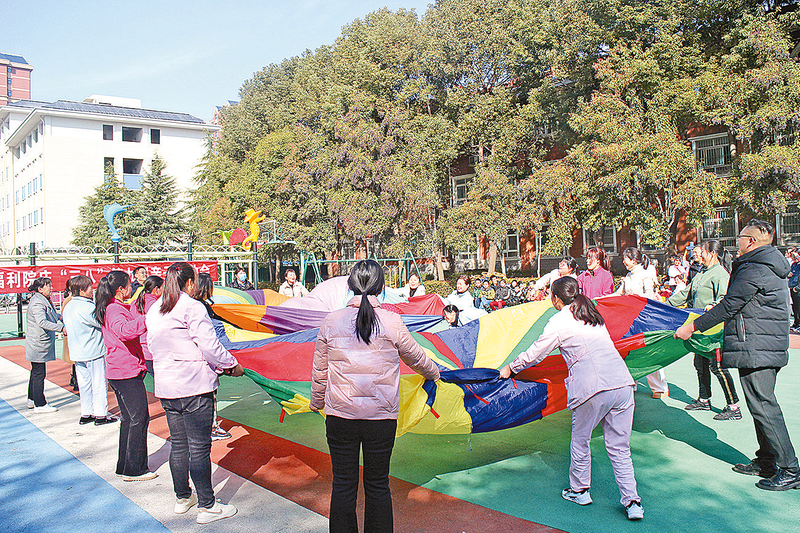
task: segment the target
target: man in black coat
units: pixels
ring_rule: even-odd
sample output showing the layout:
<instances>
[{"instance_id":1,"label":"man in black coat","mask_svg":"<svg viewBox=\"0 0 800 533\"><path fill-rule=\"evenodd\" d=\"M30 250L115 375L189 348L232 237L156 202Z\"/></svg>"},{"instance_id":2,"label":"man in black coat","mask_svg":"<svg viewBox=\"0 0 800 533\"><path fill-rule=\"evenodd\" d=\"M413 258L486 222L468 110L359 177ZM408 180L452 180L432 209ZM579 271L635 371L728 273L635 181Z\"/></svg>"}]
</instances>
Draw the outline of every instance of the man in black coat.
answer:
<instances>
[{"instance_id":1,"label":"man in black coat","mask_svg":"<svg viewBox=\"0 0 800 533\"><path fill-rule=\"evenodd\" d=\"M678 329L674 337L687 340L694 331L704 331L724 320L724 334L721 367L738 368L746 402L753 418L759 447L751 463L734 465L733 470L740 473L764 477L756 483L757 487L768 490L786 490L800 487L800 468L774 390L778 371L788 363L789 331L789 294L787 280L789 265L781 253L771 245L774 234L773 227L765 221L751 220L738 236L739 257L733 262L727 293L722 301L693 322Z\"/></svg>"}]
</instances>

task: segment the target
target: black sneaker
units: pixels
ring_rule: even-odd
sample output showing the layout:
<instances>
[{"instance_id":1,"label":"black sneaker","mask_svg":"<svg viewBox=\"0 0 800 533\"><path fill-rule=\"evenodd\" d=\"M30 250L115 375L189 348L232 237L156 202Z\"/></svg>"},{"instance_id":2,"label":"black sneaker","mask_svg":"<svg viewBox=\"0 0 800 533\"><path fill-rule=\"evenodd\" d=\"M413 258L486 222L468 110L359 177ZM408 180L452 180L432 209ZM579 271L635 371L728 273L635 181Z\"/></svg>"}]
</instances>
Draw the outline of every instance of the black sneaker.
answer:
<instances>
[{"instance_id":1,"label":"black sneaker","mask_svg":"<svg viewBox=\"0 0 800 533\"><path fill-rule=\"evenodd\" d=\"M732 409L727 405L722 411L714 416L713 419L718 420L741 420L742 416L740 408L736 407L737 408Z\"/></svg>"},{"instance_id":2,"label":"black sneaker","mask_svg":"<svg viewBox=\"0 0 800 533\"><path fill-rule=\"evenodd\" d=\"M685 406L684 410L706 410L710 411L711 409L710 401L708 400L697 399L692 403Z\"/></svg>"},{"instance_id":3,"label":"black sneaker","mask_svg":"<svg viewBox=\"0 0 800 533\"><path fill-rule=\"evenodd\" d=\"M775 467L763 468L754 460L747 464L737 464L732 467L732 470L738 473L748 475L759 476L765 478L772 478L775 474Z\"/></svg>"},{"instance_id":4,"label":"black sneaker","mask_svg":"<svg viewBox=\"0 0 800 533\"><path fill-rule=\"evenodd\" d=\"M95 416L90 415L88 416L81 416L79 420L79 424L83 425L88 424L96 420Z\"/></svg>"},{"instance_id":5,"label":"black sneaker","mask_svg":"<svg viewBox=\"0 0 800 533\"><path fill-rule=\"evenodd\" d=\"M97 426L117 422L118 418L111 416L108 416L104 417L99 417L95 419L94 424Z\"/></svg>"}]
</instances>

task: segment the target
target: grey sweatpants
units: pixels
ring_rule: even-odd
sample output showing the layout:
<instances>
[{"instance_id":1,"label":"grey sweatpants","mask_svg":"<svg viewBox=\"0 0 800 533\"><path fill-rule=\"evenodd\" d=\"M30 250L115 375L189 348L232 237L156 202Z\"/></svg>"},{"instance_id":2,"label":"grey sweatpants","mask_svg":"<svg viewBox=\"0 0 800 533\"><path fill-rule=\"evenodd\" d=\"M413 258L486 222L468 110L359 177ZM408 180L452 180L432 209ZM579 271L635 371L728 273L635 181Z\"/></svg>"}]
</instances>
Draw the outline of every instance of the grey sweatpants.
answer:
<instances>
[{"instance_id":1,"label":"grey sweatpants","mask_svg":"<svg viewBox=\"0 0 800 533\"><path fill-rule=\"evenodd\" d=\"M573 410L571 442L570 486L573 491L581 491L591 487L591 458L590 441L592 431L598 424L602 424L603 435L606 449L614 471L615 478L621 494L621 502L625 507L632 501L640 501L637 491L630 451L630 439L634 410L633 385L597 393Z\"/></svg>"}]
</instances>

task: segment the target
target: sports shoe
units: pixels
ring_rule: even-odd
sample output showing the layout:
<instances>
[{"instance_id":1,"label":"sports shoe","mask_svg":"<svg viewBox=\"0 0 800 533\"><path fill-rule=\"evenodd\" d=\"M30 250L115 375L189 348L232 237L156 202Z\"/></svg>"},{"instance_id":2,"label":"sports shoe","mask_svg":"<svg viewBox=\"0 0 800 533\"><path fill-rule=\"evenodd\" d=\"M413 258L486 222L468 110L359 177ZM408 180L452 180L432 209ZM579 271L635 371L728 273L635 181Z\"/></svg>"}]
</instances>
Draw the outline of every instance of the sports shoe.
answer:
<instances>
[{"instance_id":1,"label":"sports shoe","mask_svg":"<svg viewBox=\"0 0 800 533\"><path fill-rule=\"evenodd\" d=\"M230 504L223 504L217 501L214 504L212 508L198 508L198 514L196 522L199 524L205 524L233 516L238 512L235 506Z\"/></svg>"},{"instance_id":2,"label":"sports shoe","mask_svg":"<svg viewBox=\"0 0 800 533\"><path fill-rule=\"evenodd\" d=\"M643 508L640 501L635 500L630 502L626 508L627 512L627 516L629 520L641 520L644 514L643 512Z\"/></svg>"},{"instance_id":3,"label":"sports shoe","mask_svg":"<svg viewBox=\"0 0 800 533\"><path fill-rule=\"evenodd\" d=\"M58 411L58 408L50 405L46 404L42 406L37 406L33 408L33 412L36 413L53 413Z\"/></svg>"},{"instance_id":4,"label":"sports shoe","mask_svg":"<svg viewBox=\"0 0 800 533\"><path fill-rule=\"evenodd\" d=\"M761 479L755 485L759 488L772 491L783 491L793 489L800 488L800 471L790 472L789 470L782 468L776 468L776 473L771 477L767 479Z\"/></svg>"},{"instance_id":5,"label":"sports shoe","mask_svg":"<svg viewBox=\"0 0 800 533\"><path fill-rule=\"evenodd\" d=\"M174 513L179 514L183 514L187 512L190 508L197 504L198 500L196 495L193 493L187 498L177 498L174 508Z\"/></svg>"},{"instance_id":6,"label":"sports shoe","mask_svg":"<svg viewBox=\"0 0 800 533\"><path fill-rule=\"evenodd\" d=\"M775 475L775 467L763 467L757 463L755 459L747 464L737 464L732 467L732 470L738 473L748 475L759 476L765 478L770 478Z\"/></svg>"},{"instance_id":7,"label":"sports shoe","mask_svg":"<svg viewBox=\"0 0 800 533\"><path fill-rule=\"evenodd\" d=\"M159 476L154 472L146 472L146 473L136 476L123 475L123 481L127 482L144 481L151 480Z\"/></svg>"},{"instance_id":8,"label":"sports shoe","mask_svg":"<svg viewBox=\"0 0 800 533\"><path fill-rule=\"evenodd\" d=\"M741 420L742 416L740 408L736 407L737 408L732 409L727 405L722 411L714 416L713 419L718 420Z\"/></svg>"},{"instance_id":9,"label":"sports shoe","mask_svg":"<svg viewBox=\"0 0 800 533\"><path fill-rule=\"evenodd\" d=\"M28 398L26 406L29 409L34 409L35 405L33 400Z\"/></svg>"},{"instance_id":10,"label":"sports shoe","mask_svg":"<svg viewBox=\"0 0 800 533\"><path fill-rule=\"evenodd\" d=\"M212 436L212 441L221 440L231 438L231 434L218 426L212 429L211 438Z\"/></svg>"},{"instance_id":11,"label":"sports shoe","mask_svg":"<svg viewBox=\"0 0 800 533\"><path fill-rule=\"evenodd\" d=\"M79 420L79 424L83 425L88 424L96 420L95 416L89 415L87 416L81 416Z\"/></svg>"},{"instance_id":12,"label":"sports shoe","mask_svg":"<svg viewBox=\"0 0 800 533\"><path fill-rule=\"evenodd\" d=\"M588 487L582 491L578 492L574 491L570 488L566 488L562 490L562 497L566 500L571 501L580 505L588 505L592 503L592 501Z\"/></svg>"},{"instance_id":13,"label":"sports shoe","mask_svg":"<svg viewBox=\"0 0 800 533\"><path fill-rule=\"evenodd\" d=\"M110 415L109 415L105 417L97 417L94 421L94 425L98 426L116 422L120 421L119 420L118 418Z\"/></svg>"},{"instance_id":14,"label":"sports shoe","mask_svg":"<svg viewBox=\"0 0 800 533\"><path fill-rule=\"evenodd\" d=\"M697 399L693 403L689 404L684 407L685 410L705 410L710 411L711 409L710 401L708 400Z\"/></svg>"}]
</instances>

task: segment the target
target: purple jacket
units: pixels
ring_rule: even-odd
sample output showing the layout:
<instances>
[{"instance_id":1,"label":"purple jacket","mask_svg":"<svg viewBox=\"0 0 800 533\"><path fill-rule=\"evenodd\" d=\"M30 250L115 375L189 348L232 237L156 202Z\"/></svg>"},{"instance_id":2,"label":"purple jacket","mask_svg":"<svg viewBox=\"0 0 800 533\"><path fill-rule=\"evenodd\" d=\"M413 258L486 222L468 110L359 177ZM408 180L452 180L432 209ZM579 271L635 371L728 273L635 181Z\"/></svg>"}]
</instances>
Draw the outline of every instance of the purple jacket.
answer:
<instances>
[{"instance_id":1,"label":"purple jacket","mask_svg":"<svg viewBox=\"0 0 800 533\"><path fill-rule=\"evenodd\" d=\"M104 343L107 349L106 364L106 375L108 379L116 380L133 378L146 370L143 353L139 340L139 336L146 332L144 316L134 316L127 305L117 300L113 300L106 308L105 317L105 323L102 329Z\"/></svg>"},{"instance_id":2,"label":"purple jacket","mask_svg":"<svg viewBox=\"0 0 800 533\"><path fill-rule=\"evenodd\" d=\"M319 332L315 349L312 375L311 406L325 409L326 414L348 419L375 420L398 418L399 402L400 360L427 379L439 380L439 369L409 333L400 315L381 308L376 296L368 296L369 302L374 308L380 324L378 332L371 336L369 346L355 336L355 322L362 296L357 296L350 300L345 308L331 313L325 318Z\"/></svg>"},{"instance_id":3,"label":"purple jacket","mask_svg":"<svg viewBox=\"0 0 800 533\"><path fill-rule=\"evenodd\" d=\"M613 276L610 272L602 267L599 267L593 271L588 269L580 274L577 278L581 290L584 295L591 299L612 294L614 290Z\"/></svg>"},{"instance_id":4,"label":"purple jacket","mask_svg":"<svg viewBox=\"0 0 800 533\"><path fill-rule=\"evenodd\" d=\"M516 373L541 361L555 349L559 348L569 370L569 374L565 381L567 392L567 408L573 409L583 403L598 392L634 385L634 381L624 361L615 347L605 326L592 326L575 319L568 305L548 320L541 336L532 344L530 348L518 356L510 365L511 370Z\"/></svg>"},{"instance_id":5,"label":"purple jacket","mask_svg":"<svg viewBox=\"0 0 800 533\"><path fill-rule=\"evenodd\" d=\"M160 311L162 299L157 299L146 314L148 345L153 357L155 384L155 394L158 398L171 399L188 397L215 391L218 386L218 372L235 367L238 363L234 356L227 351L218 340L212 323L202 302L194 299L182 291L174 308L163 316Z\"/></svg>"}]
</instances>

